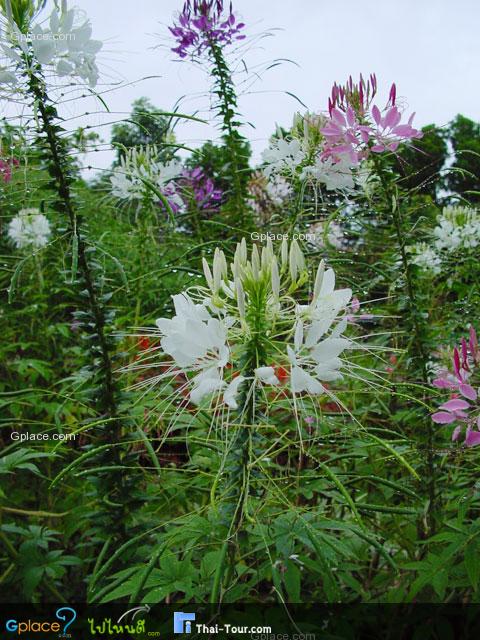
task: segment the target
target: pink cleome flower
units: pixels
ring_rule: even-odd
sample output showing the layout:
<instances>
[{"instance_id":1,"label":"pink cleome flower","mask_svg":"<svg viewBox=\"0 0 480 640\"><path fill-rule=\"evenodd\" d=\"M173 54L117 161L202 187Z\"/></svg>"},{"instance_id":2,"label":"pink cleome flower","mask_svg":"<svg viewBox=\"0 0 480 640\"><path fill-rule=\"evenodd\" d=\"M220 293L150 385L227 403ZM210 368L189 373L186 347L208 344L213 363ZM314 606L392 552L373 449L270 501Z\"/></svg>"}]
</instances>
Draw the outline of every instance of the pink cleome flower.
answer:
<instances>
[{"instance_id":1,"label":"pink cleome flower","mask_svg":"<svg viewBox=\"0 0 480 640\"><path fill-rule=\"evenodd\" d=\"M480 408L477 389L470 383L479 375L477 370L480 359L480 352L475 330L472 326L470 330L469 341L463 338L459 348L455 347L453 351L452 365L453 373L448 370L444 370L439 377L432 382L433 386L440 389L447 389L453 392L451 399L441 405L438 411L431 415L432 420L438 424L452 424L456 422L460 422L453 431L452 438L455 441L459 439L463 426L467 427L464 443L468 448L480 444Z\"/></svg>"},{"instance_id":2,"label":"pink cleome flower","mask_svg":"<svg viewBox=\"0 0 480 640\"><path fill-rule=\"evenodd\" d=\"M413 113L406 123L402 123L402 113L396 105L396 85L392 83L387 104L382 112L377 105L371 105L377 91L376 75L372 74L366 83L361 75L359 84L354 84L351 77L344 87L334 84L328 106L329 112L328 122L321 130L325 138L326 143L322 154L322 158L332 158L337 161L346 153L353 165L372 153L381 153L387 151L395 152L400 144L413 139L422 137L423 133L413 127Z\"/></svg>"}]
</instances>

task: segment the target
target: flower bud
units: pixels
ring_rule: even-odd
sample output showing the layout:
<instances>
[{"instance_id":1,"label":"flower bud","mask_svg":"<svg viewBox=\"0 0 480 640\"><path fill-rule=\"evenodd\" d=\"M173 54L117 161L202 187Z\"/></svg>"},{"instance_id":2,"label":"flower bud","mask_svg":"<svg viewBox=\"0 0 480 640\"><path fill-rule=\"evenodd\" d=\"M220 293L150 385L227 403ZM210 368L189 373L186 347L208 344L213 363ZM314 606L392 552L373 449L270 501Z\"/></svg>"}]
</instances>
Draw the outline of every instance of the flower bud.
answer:
<instances>
[{"instance_id":1,"label":"flower bud","mask_svg":"<svg viewBox=\"0 0 480 640\"><path fill-rule=\"evenodd\" d=\"M205 278L209 287L212 291L213 293L214 289L213 279L210 268L206 259L202 258L203 271L204 271Z\"/></svg>"},{"instance_id":2,"label":"flower bud","mask_svg":"<svg viewBox=\"0 0 480 640\"><path fill-rule=\"evenodd\" d=\"M280 295L280 279L279 275L278 266L276 259L274 258L271 264L271 281L272 291L274 296L277 301Z\"/></svg>"},{"instance_id":3,"label":"flower bud","mask_svg":"<svg viewBox=\"0 0 480 640\"><path fill-rule=\"evenodd\" d=\"M282 241L281 248L281 261L282 267L288 264L288 243L285 237Z\"/></svg>"},{"instance_id":4,"label":"flower bud","mask_svg":"<svg viewBox=\"0 0 480 640\"><path fill-rule=\"evenodd\" d=\"M325 263L322 259L317 270L315 282L314 286L313 299L314 303L319 297L323 281L323 278L325 270Z\"/></svg>"},{"instance_id":5,"label":"flower bud","mask_svg":"<svg viewBox=\"0 0 480 640\"><path fill-rule=\"evenodd\" d=\"M260 257L259 255L257 246L254 244L252 248L251 261L251 265L253 278L257 280L259 278L260 272Z\"/></svg>"},{"instance_id":6,"label":"flower bud","mask_svg":"<svg viewBox=\"0 0 480 640\"><path fill-rule=\"evenodd\" d=\"M239 313L241 319L244 320L246 316L245 309L245 295L243 287L241 280L237 279L235 283L236 292L237 306Z\"/></svg>"}]
</instances>

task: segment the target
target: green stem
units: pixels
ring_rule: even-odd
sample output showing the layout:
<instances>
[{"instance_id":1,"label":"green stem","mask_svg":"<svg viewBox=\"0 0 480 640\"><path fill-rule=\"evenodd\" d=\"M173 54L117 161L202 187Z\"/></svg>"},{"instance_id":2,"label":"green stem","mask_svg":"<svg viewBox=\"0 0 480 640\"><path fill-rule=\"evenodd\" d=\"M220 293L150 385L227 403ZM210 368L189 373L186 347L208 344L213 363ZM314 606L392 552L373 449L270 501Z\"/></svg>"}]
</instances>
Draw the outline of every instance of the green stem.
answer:
<instances>
[{"instance_id":1,"label":"green stem","mask_svg":"<svg viewBox=\"0 0 480 640\"><path fill-rule=\"evenodd\" d=\"M387 202L391 203L390 212L394 224L398 248L400 253L405 279L408 302L408 308L413 327L416 352L415 359L419 362L423 385L428 385L428 378L426 366L427 357L422 338L422 328L419 321L420 314L411 267L406 248L408 234L405 230L401 207L395 193L393 191L378 158L372 153L374 164L382 186ZM427 488L429 502L427 514L429 533L434 536L436 529L436 504L437 500L436 477L433 448L434 434L431 421L427 420L426 464L428 477Z\"/></svg>"},{"instance_id":2,"label":"green stem","mask_svg":"<svg viewBox=\"0 0 480 640\"><path fill-rule=\"evenodd\" d=\"M232 201L237 220L240 224L244 224L245 212L243 188L240 171L241 167L239 152L239 144L243 139L238 130L238 126L234 119L237 111L237 104L235 91L230 71L223 55L222 49L214 42L210 42L210 51L213 63L213 75L216 79L216 85L215 93L219 99L219 112L223 120L224 139L230 156L230 172L232 179Z\"/></svg>"}]
</instances>

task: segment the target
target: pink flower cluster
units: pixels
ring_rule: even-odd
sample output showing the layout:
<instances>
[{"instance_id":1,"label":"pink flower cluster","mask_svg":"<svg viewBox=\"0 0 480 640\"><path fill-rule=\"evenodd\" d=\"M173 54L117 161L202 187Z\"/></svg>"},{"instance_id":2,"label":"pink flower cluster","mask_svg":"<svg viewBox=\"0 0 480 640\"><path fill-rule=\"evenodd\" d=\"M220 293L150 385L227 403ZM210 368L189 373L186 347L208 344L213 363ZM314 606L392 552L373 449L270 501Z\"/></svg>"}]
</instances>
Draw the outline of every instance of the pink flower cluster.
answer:
<instances>
[{"instance_id":1,"label":"pink flower cluster","mask_svg":"<svg viewBox=\"0 0 480 640\"><path fill-rule=\"evenodd\" d=\"M366 83L361 75L359 84L354 84L351 77L344 87L334 84L329 102L329 116L327 124L321 129L327 143L321 155L323 159L331 158L336 162L347 155L352 164L357 164L371 153L381 153L385 151L395 151L402 142L422 137L423 133L412 126L414 114L409 117L407 123L401 123L402 114L396 105L396 86L392 83L387 104L383 112L375 105L371 105L377 91L377 82L375 74Z\"/></svg>"},{"instance_id":2,"label":"pink flower cluster","mask_svg":"<svg viewBox=\"0 0 480 640\"><path fill-rule=\"evenodd\" d=\"M471 382L478 376L480 364L480 351L475 330L471 326L468 342L464 337L459 347L455 347L453 351L452 365L453 373L448 370L443 371L439 377L432 382L434 386L441 389L449 389L452 393L451 398L440 406L438 411L432 415L432 420L438 424L451 424L455 422L460 422L453 431L452 440L457 441L464 425L466 426L465 445L469 447L480 444L480 409L478 393Z\"/></svg>"},{"instance_id":3,"label":"pink flower cluster","mask_svg":"<svg viewBox=\"0 0 480 640\"><path fill-rule=\"evenodd\" d=\"M182 58L186 58L189 52L193 56L200 56L205 50L209 50L214 45L224 46L236 40L243 40L246 36L239 33L244 27L244 23L238 23L232 9L231 1L228 10L224 15L224 4L222 0L187 0L181 12L178 16L178 21L173 27L169 27L170 32L176 38L178 46L171 50L176 53Z\"/></svg>"},{"instance_id":4,"label":"pink flower cluster","mask_svg":"<svg viewBox=\"0 0 480 640\"><path fill-rule=\"evenodd\" d=\"M11 182L12 174L12 167L19 165L19 161L15 158L10 158L6 159L0 156L0 179L5 183Z\"/></svg>"}]
</instances>

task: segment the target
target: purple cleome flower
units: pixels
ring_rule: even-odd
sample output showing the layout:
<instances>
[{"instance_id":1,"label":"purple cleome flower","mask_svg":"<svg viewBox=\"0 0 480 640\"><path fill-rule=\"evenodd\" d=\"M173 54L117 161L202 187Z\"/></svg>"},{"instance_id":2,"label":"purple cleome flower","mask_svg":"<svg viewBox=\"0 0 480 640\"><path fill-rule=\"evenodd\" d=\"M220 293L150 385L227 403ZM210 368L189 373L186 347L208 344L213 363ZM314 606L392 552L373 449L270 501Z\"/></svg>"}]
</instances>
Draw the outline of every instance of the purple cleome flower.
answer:
<instances>
[{"instance_id":1,"label":"purple cleome flower","mask_svg":"<svg viewBox=\"0 0 480 640\"><path fill-rule=\"evenodd\" d=\"M182 177L182 185L188 188L192 191L195 202L198 208L203 210L210 209L215 209L221 202L223 194L222 190L216 188L211 178L207 177L200 167L197 167L192 170L184 170Z\"/></svg>"},{"instance_id":2,"label":"purple cleome flower","mask_svg":"<svg viewBox=\"0 0 480 640\"><path fill-rule=\"evenodd\" d=\"M178 46L171 49L182 58L186 58L189 52L193 56L199 56L213 45L228 45L235 41L244 39L246 36L238 33L245 27L244 23L238 23L232 9L232 2L224 15L224 4L222 0L187 0L173 27L168 28L177 41Z\"/></svg>"}]
</instances>

